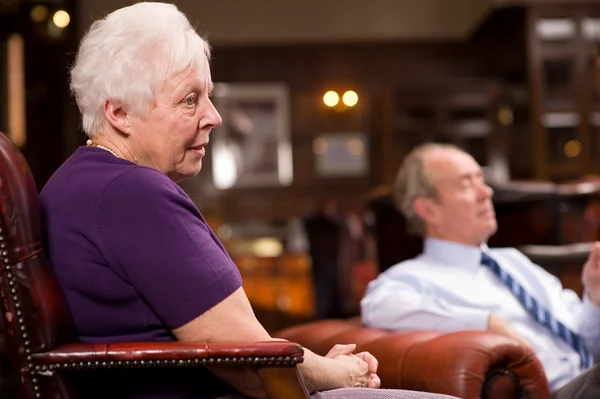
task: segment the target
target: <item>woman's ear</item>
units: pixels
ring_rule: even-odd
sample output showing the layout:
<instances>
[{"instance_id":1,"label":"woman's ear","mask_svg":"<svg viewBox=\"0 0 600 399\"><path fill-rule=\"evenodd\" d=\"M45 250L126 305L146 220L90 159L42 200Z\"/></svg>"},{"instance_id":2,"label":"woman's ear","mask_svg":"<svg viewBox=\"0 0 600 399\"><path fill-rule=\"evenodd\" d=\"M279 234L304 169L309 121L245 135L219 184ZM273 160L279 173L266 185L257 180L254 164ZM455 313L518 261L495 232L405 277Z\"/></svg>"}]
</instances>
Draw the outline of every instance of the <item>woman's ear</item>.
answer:
<instances>
[{"instance_id":1,"label":"woman's ear","mask_svg":"<svg viewBox=\"0 0 600 399\"><path fill-rule=\"evenodd\" d=\"M114 128L124 134L128 135L130 132L130 128L129 115L121 106L116 104L110 100L105 100L103 107L103 111L106 119Z\"/></svg>"},{"instance_id":2,"label":"woman's ear","mask_svg":"<svg viewBox=\"0 0 600 399\"><path fill-rule=\"evenodd\" d=\"M438 213L437 210L437 205L432 198L424 197L417 197L413 202L413 209L416 215L421 219L427 224L431 224L436 222Z\"/></svg>"}]
</instances>

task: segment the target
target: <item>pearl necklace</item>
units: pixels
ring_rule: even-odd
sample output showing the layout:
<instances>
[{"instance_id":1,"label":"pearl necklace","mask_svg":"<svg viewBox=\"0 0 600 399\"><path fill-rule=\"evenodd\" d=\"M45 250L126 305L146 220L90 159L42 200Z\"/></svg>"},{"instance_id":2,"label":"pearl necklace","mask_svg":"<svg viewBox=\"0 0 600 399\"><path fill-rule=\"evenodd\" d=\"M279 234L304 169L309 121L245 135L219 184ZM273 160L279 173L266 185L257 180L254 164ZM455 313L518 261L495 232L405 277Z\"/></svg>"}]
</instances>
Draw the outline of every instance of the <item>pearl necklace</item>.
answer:
<instances>
[{"instance_id":1,"label":"pearl necklace","mask_svg":"<svg viewBox=\"0 0 600 399\"><path fill-rule=\"evenodd\" d=\"M119 158L119 157L115 152L108 148L99 144L93 143L92 140L87 140L86 144L88 145L86 146L91 146L95 147L100 148L109 152L115 156L115 157Z\"/></svg>"}]
</instances>

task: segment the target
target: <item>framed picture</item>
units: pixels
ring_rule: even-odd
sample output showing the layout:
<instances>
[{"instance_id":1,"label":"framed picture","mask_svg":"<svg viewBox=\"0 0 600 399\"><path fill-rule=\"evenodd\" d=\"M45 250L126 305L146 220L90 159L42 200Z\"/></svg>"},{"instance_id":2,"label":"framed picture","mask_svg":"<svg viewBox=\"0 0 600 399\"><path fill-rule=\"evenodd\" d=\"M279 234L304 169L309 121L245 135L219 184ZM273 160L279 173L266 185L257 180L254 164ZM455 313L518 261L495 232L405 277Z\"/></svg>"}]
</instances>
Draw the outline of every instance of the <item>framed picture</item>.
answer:
<instances>
[{"instance_id":1,"label":"framed picture","mask_svg":"<svg viewBox=\"0 0 600 399\"><path fill-rule=\"evenodd\" d=\"M365 134L358 132L342 132L340 133L323 133L317 136L313 141L313 151L315 155L315 167L318 176L326 178L363 177L369 174L368 139Z\"/></svg>"},{"instance_id":2,"label":"framed picture","mask_svg":"<svg viewBox=\"0 0 600 399\"><path fill-rule=\"evenodd\" d=\"M293 177L290 129L289 90L284 84L258 84L216 83L213 92L213 101L223 120L222 125L211 135L213 180L216 188L282 186L291 184Z\"/></svg>"}]
</instances>

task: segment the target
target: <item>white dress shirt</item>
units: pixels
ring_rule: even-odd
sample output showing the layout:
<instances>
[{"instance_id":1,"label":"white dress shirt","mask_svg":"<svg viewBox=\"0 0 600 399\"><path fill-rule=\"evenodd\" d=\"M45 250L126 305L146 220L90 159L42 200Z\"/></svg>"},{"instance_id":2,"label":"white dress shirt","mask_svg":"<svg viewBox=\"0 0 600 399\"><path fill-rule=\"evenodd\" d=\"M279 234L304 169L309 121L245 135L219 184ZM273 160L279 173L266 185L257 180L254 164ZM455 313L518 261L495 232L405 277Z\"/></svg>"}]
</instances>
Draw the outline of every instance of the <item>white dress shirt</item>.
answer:
<instances>
[{"instance_id":1,"label":"white dress shirt","mask_svg":"<svg viewBox=\"0 0 600 399\"><path fill-rule=\"evenodd\" d=\"M387 270L370 283L361 304L363 323L371 327L395 330L433 329L448 332L463 330L487 330L490 313L502 318L519 334L532 343L545 370L552 391L557 390L581 372L579 354L561 339L554 336L527 313L518 300L493 272L480 264L482 251L493 258L532 296L558 320L583 337L588 349L598 361L600 352L600 307L595 306L586 295L583 302L573 290L564 289L557 278L529 260L524 254L513 248L491 249L486 245L476 247L435 239L425 239L423 253L414 259L401 262Z\"/></svg>"}]
</instances>

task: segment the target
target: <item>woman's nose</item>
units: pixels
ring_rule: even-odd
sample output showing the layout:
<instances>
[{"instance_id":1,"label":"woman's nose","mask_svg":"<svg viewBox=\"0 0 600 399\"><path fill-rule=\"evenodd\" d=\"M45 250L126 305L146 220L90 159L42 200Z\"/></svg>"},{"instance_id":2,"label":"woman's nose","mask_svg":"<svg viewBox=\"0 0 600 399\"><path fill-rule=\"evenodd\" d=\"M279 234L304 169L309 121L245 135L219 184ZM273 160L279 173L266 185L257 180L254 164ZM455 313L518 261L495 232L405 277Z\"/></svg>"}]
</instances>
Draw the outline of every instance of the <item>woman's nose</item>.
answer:
<instances>
[{"instance_id":1,"label":"woman's nose","mask_svg":"<svg viewBox=\"0 0 600 399\"><path fill-rule=\"evenodd\" d=\"M208 116L201 118L199 123L201 128L210 126L212 129L219 127L222 123L222 119L218 111L211 100L209 104L209 108L207 111Z\"/></svg>"}]
</instances>

